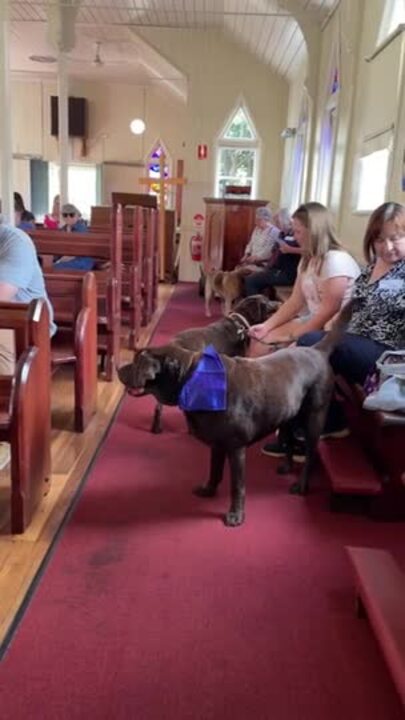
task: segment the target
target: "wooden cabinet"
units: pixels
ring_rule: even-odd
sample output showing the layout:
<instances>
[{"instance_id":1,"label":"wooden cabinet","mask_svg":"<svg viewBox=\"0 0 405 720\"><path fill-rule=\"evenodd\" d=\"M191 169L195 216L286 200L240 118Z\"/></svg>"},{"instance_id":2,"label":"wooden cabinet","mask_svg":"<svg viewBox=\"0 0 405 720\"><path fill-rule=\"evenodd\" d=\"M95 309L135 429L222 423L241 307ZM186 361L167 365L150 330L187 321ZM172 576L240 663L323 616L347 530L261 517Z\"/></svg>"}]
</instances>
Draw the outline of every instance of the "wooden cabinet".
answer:
<instances>
[{"instance_id":1,"label":"wooden cabinet","mask_svg":"<svg viewBox=\"0 0 405 720\"><path fill-rule=\"evenodd\" d=\"M258 207L267 205L269 200L253 200L241 197L239 198L204 198L206 209L205 227L203 253L203 264L205 272L214 269L232 270L238 263L244 252L245 247L249 240L255 224L255 214Z\"/></svg>"}]
</instances>

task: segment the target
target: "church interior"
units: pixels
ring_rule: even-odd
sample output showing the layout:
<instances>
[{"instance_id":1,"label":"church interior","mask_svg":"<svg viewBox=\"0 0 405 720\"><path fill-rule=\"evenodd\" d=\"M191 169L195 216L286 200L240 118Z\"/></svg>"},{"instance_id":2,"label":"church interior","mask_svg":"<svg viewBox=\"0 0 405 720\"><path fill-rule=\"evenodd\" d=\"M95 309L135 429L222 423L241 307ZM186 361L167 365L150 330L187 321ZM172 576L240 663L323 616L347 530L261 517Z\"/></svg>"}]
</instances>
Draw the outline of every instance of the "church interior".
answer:
<instances>
[{"instance_id":1,"label":"church interior","mask_svg":"<svg viewBox=\"0 0 405 720\"><path fill-rule=\"evenodd\" d=\"M405 711L405 0L0 0L0 715L2 720L397 720ZM2 227L24 236L39 263L49 301L43 295L11 302L1 289L7 283ZM283 258L295 258L295 278L281 281L279 274L262 292L260 278ZM355 371L336 359L343 333L360 338ZM2 333L12 331L16 358L9 373L2 366ZM396 386L397 406L374 406L368 402L384 385ZM263 262L248 247L271 228L277 234ZM345 433L325 434L333 403L345 411ZM345 255L344 268L323 276L327 258ZM367 328L359 330L356 312L367 318ZM190 372L204 385L196 394ZM10 462L1 463L1 452L6 444Z\"/></svg>"}]
</instances>

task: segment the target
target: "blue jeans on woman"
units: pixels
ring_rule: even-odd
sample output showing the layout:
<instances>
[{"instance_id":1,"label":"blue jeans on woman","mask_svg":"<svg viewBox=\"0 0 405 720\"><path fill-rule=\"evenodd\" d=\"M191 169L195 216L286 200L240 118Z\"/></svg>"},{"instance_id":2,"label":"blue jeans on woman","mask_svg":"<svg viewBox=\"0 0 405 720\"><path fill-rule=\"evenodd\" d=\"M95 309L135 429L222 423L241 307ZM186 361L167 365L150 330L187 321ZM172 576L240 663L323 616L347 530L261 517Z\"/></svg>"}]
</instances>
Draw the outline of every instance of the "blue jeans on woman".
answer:
<instances>
[{"instance_id":1,"label":"blue jeans on woman","mask_svg":"<svg viewBox=\"0 0 405 720\"><path fill-rule=\"evenodd\" d=\"M363 385L368 375L373 369L377 360L388 347L385 345L359 335L345 333L339 344L330 356L330 363L335 375L340 375L350 384L359 384ZM333 398L330 404L325 426L328 432L340 429L346 422L341 403ZM318 342L325 335L325 331L316 331L301 336L296 343L300 346L311 346Z\"/></svg>"}]
</instances>

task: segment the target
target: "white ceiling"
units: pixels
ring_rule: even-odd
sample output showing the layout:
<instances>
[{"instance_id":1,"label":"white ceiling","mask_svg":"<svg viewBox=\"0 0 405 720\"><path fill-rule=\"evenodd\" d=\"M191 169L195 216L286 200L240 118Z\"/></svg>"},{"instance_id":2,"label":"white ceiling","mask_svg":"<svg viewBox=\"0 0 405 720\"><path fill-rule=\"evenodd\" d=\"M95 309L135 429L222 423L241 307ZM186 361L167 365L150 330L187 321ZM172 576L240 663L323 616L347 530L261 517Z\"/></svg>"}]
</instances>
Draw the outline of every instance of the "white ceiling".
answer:
<instances>
[{"instance_id":1,"label":"white ceiling","mask_svg":"<svg viewBox=\"0 0 405 720\"><path fill-rule=\"evenodd\" d=\"M174 88L183 93L181 74L155 53L135 33L140 27L221 28L264 63L288 79L292 79L306 54L305 42L297 21L284 7L282 0L60 0L61 4L79 6L77 17L77 44L71 54L70 73L80 76L130 78L132 82L170 82L174 79ZM12 69L22 71L52 71L52 65L41 66L28 60L30 54L52 54L46 35L47 4L58 0L10 0L10 12L12 23ZM340 0L296 0L296 5L316 23L321 24ZM94 57L96 41L101 41L101 56L105 64L101 67L94 67L91 62Z\"/></svg>"}]
</instances>

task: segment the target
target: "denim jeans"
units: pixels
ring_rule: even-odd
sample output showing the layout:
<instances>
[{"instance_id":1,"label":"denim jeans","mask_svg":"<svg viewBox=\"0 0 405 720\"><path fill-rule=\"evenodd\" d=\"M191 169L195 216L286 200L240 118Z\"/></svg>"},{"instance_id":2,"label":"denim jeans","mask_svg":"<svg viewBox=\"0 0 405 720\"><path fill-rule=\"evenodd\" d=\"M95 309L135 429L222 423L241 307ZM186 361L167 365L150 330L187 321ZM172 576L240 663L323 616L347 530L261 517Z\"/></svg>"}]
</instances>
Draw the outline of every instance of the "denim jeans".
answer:
<instances>
[{"instance_id":1,"label":"denim jeans","mask_svg":"<svg viewBox=\"0 0 405 720\"><path fill-rule=\"evenodd\" d=\"M377 360L387 348L387 346L362 336L345 333L341 341L330 356L330 363L335 374L341 376L349 383L364 384L367 376L373 369ZM332 399L329 409L326 425L328 429L337 427L342 421L342 406L336 399ZM324 330L305 334L298 339L297 346L312 346L325 335Z\"/></svg>"},{"instance_id":2,"label":"denim jeans","mask_svg":"<svg viewBox=\"0 0 405 720\"><path fill-rule=\"evenodd\" d=\"M245 277L245 292L246 296L260 294L269 287L277 286L289 286L294 284L296 272L290 272L272 267L261 270Z\"/></svg>"}]
</instances>

